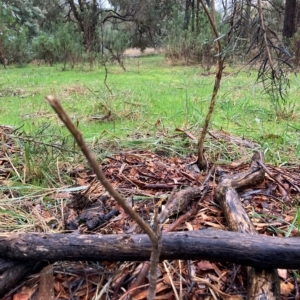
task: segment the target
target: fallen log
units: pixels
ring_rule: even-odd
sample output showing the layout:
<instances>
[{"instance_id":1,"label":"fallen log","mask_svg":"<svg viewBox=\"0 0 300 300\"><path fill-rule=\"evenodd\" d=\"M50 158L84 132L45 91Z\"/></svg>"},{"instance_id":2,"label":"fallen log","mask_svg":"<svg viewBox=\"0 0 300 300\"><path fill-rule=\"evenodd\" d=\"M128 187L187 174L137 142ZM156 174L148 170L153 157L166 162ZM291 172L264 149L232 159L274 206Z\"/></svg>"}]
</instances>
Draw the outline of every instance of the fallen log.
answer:
<instances>
[{"instance_id":1,"label":"fallen log","mask_svg":"<svg viewBox=\"0 0 300 300\"><path fill-rule=\"evenodd\" d=\"M263 161L263 154L257 151L253 156L250 168L244 172L222 177L216 189L215 197L222 209L228 224L230 230L253 235L257 235L256 230L250 219L244 209L238 195L237 190L257 184L263 181L265 174L264 169L260 167L259 163ZM255 268L251 267L247 268L247 276L248 284L247 289L248 299L258 300L267 299L271 300L280 299L280 288L277 270L273 268L265 268L261 265Z\"/></svg>"},{"instance_id":2,"label":"fallen log","mask_svg":"<svg viewBox=\"0 0 300 300\"><path fill-rule=\"evenodd\" d=\"M0 297L2 296L8 291L17 286L17 284L21 279L35 271L37 271L36 265L35 264L36 262L29 261L23 262L17 261L5 260L1 258L0 261Z\"/></svg>"},{"instance_id":3,"label":"fallen log","mask_svg":"<svg viewBox=\"0 0 300 300\"><path fill-rule=\"evenodd\" d=\"M262 236L216 230L207 229L197 231L162 233L162 251L160 259L202 260L202 259L221 262L228 262L260 268L275 268L296 269L300 268L300 239ZM109 261L142 261L149 260L152 248L151 242L147 234L138 234L128 235L124 234L110 235L86 235L37 233L15 233L11 234L0 234L0 256L14 260L31 261L40 261L44 260L52 262L57 261L82 260Z\"/></svg>"}]
</instances>

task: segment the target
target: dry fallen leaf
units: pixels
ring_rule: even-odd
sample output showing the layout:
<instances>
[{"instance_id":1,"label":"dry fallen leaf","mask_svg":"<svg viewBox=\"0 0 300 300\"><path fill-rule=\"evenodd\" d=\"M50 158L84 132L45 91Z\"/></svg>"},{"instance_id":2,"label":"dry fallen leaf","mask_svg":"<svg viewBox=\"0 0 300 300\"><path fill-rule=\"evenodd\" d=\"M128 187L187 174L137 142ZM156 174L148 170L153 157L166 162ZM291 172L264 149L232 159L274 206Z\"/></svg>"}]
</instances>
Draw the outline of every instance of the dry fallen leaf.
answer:
<instances>
[{"instance_id":1,"label":"dry fallen leaf","mask_svg":"<svg viewBox=\"0 0 300 300\"><path fill-rule=\"evenodd\" d=\"M280 289L281 295L286 296L288 296L294 289L294 285L292 283L288 282L281 281L280 284Z\"/></svg>"},{"instance_id":2,"label":"dry fallen leaf","mask_svg":"<svg viewBox=\"0 0 300 300\"><path fill-rule=\"evenodd\" d=\"M13 299L14 300L29 300L33 293L34 293L35 289L24 286L19 293L14 294Z\"/></svg>"},{"instance_id":3,"label":"dry fallen leaf","mask_svg":"<svg viewBox=\"0 0 300 300\"><path fill-rule=\"evenodd\" d=\"M148 289L142 291L141 292L133 297L134 300L142 300L147 298L148 293ZM163 284L165 283L158 283L156 287L156 294L157 294L165 290L170 288L170 286L168 285Z\"/></svg>"},{"instance_id":4,"label":"dry fallen leaf","mask_svg":"<svg viewBox=\"0 0 300 300\"><path fill-rule=\"evenodd\" d=\"M210 270L214 270L214 266L208 261L203 260L199 262L198 261L197 267L198 265L199 270L205 271Z\"/></svg>"},{"instance_id":5,"label":"dry fallen leaf","mask_svg":"<svg viewBox=\"0 0 300 300\"><path fill-rule=\"evenodd\" d=\"M192 224L189 222L185 222L186 225L189 231L193 231L194 230Z\"/></svg>"}]
</instances>

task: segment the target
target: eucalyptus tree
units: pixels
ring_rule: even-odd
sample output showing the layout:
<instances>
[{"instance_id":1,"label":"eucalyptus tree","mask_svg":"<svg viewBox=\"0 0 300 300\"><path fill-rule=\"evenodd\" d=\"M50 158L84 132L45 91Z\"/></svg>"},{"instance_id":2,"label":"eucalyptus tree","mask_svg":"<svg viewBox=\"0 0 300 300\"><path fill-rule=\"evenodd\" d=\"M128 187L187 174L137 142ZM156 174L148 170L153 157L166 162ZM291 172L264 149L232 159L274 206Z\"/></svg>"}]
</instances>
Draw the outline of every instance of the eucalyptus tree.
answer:
<instances>
[{"instance_id":1,"label":"eucalyptus tree","mask_svg":"<svg viewBox=\"0 0 300 300\"><path fill-rule=\"evenodd\" d=\"M44 14L38 7L34 6L31 0L27 0L23 1L19 0L5 0L0 2L0 26L1 30L0 39L0 49L1 63L4 65L11 62L22 65L31 60L33 56L30 40L33 36L37 35L39 31L39 20L44 19Z\"/></svg>"},{"instance_id":2,"label":"eucalyptus tree","mask_svg":"<svg viewBox=\"0 0 300 300\"><path fill-rule=\"evenodd\" d=\"M81 32L82 32L85 46L88 51L93 51L94 49L95 40L97 36L96 31L97 33L97 28L100 22L99 16L103 10L100 2L94 0L90 1L82 0L80 1L68 0L65 2L66 10L66 17L71 21L76 22Z\"/></svg>"},{"instance_id":3,"label":"eucalyptus tree","mask_svg":"<svg viewBox=\"0 0 300 300\"><path fill-rule=\"evenodd\" d=\"M102 1L92 0L91 1L85 0L78 1L70 0L66 0L64 3L65 16L68 21L75 22L83 35L84 43L87 51L94 51L95 46L99 40L99 33L103 24L109 21L117 20L118 22L131 21L133 20L133 12L129 12L121 13L120 9L114 7Z\"/></svg>"},{"instance_id":4,"label":"eucalyptus tree","mask_svg":"<svg viewBox=\"0 0 300 300\"><path fill-rule=\"evenodd\" d=\"M131 42L131 46L143 49L148 46L156 47L160 46L161 42L162 30L165 24L172 16L172 9L182 1L174 0L147 0L143 1L135 0L130 1L126 0L109 0L116 14L125 17L124 21L130 21L131 24L129 33ZM107 17L111 19L111 16Z\"/></svg>"},{"instance_id":5,"label":"eucalyptus tree","mask_svg":"<svg viewBox=\"0 0 300 300\"><path fill-rule=\"evenodd\" d=\"M13 18L13 22L10 22L9 26L12 28L14 27L17 30L23 26L27 27L30 35L34 35L38 34L39 30L39 21L45 18L44 13L37 5L34 5L32 0L3 0L1 5L5 5L10 11Z\"/></svg>"}]
</instances>

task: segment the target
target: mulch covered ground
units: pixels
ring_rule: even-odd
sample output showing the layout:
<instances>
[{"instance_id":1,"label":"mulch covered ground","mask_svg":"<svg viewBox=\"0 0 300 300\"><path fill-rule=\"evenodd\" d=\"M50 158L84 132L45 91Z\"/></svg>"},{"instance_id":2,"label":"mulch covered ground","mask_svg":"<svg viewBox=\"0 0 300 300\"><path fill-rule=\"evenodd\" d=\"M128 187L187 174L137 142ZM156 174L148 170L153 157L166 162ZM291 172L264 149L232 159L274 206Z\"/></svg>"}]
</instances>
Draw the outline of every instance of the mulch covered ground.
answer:
<instances>
[{"instance_id":1,"label":"mulch covered ground","mask_svg":"<svg viewBox=\"0 0 300 300\"><path fill-rule=\"evenodd\" d=\"M248 162L234 161L229 165L211 166L211 176L207 177L207 173L201 173L195 165L196 156L183 157L165 156L148 151L127 150L117 155L106 158L102 163L104 173L118 191L131 203L133 207L147 222L151 223L155 206L162 210L170 195L176 191L189 187L200 187L205 183L206 188L203 196L190 202L185 209L170 216L162 226L162 230L183 231L210 228L226 230L227 226L221 208L214 202L214 193L219 173L238 173L249 168L250 155ZM146 299L148 283L147 272L148 262L57 262L26 278L14 289L7 293L4 299L128 299ZM80 191L56 190L48 193L47 197L54 200L63 199L63 208L49 208L44 202L31 204L29 200L20 205L22 209L38 216L34 230L42 232L74 232L89 234L101 234L140 233L139 229L118 204L108 195L87 166L81 164L59 170L72 177L75 186L83 187ZM204 261L164 261L159 264L159 274L156 299L245 299L247 290L247 281L245 269L238 265ZM278 236L299 236L297 213L297 208L300 192L300 166L278 168L267 164L268 173L262 183L240 193L240 198L258 233L263 235ZM22 173L21 166L15 166L11 160L13 153L20 150L11 136L11 128L3 126L0 130L1 143L0 154L0 183L3 187L8 182L13 171ZM298 270L279 270L282 299L299 299L299 286L300 278ZM6 201L16 196L8 188L0 193ZM5 215L5 207L0 212Z\"/></svg>"}]
</instances>

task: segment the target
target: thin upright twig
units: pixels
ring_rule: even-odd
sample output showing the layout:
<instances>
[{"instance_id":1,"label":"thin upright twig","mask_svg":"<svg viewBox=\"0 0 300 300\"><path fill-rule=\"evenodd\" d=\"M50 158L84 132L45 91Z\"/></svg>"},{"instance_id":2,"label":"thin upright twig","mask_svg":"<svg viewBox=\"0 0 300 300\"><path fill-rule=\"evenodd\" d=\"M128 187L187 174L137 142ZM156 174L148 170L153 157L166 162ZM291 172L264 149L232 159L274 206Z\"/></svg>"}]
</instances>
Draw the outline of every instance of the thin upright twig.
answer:
<instances>
[{"instance_id":1,"label":"thin upright twig","mask_svg":"<svg viewBox=\"0 0 300 300\"><path fill-rule=\"evenodd\" d=\"M267 37L266 26L265 28L264 18L262 10L261 0L258 0L257 5L258 3L258 9L259 17L261 25L263 32L263 38L268 59L269 63L270 66L272 70L274 69L273 66L273 62L269 47Z\"/></svg>"},{"instance_id":2,"label":"thin upright twig","mask_svg":"<svg viewBox=\"0 0 300 300\"><path fill-rule=\"evenodd\" d=\"M218 91L219 90L222 76L224 67L224 57L222 57L222 48L217 29L216 25L206 5L203 0L200 0L202 6L209 20L210 24L215 36L215 40L217 45L218 51L217 55L218 59L218 69L215 77L215 81L212 95L209 107L204 123L201 134L198 141L198 160L197 162L200 169L206 169L207 163L204 154L204 142L210 121L215 107Z\"/></svg>"},{"instance_id":3,"label":"thin upright twig","mask_svg":"<svg viewBox=\"0 0 300 300\"><path fill-rule=\"evenodd\" d=\"M59 117L74 137L78 145L88 161L92 169L96 175L98 179L109 193L122 207L127 214L136 221L141 228L147 233L152 242L152 243L156 244L158 239L150 227L132 208L127 202L125 198L115 190L105 176L92 151L88 147L85 142L80 131L78 130L64 110L59 102L55 97L50 95L45 98L55 111Z\"/></svg>"},{"instance_id":4,"label":"thin upright twig","mask_svg":"<svg viewBox=\"0 0 300 300\"><path fill-rule=\"evenodd\" d=\"M107 82L108 71L106 65L107 64L104 64L105 72L105 74L104 83L106 87L110 93L112 96L113 94L111 90L107 84L106 80Z\"/></svg>"},{"instance_id":5,"label":"thin upright twig","mask_svg":"<svg viewBox=\"0 0 300 300\"><path fill-rule=\"evenodd\" d=\"M148 295L148 300L152 300L155 296L156 288L157 273L156 271L162 246L161 243L161 233L158 221L156 216L155 231L153 231L150 227L132 208L128 203L124 197L116 191L107 179L104 174L93 153L88 147L85 142L80 131L76 127L73 123L70 118L63 109L59 102L55 97L50 95L46 97L47 102L50 104L57 114L62 121L74 137L83 154L84 154L97 178L102 184L109 193L118 203L131 218L136 221L139 226L146 232L150 239L152 243L152 251L150 261L151 266L150 269L150 286L152 286Z\"/></svg>"}]
</instances>

